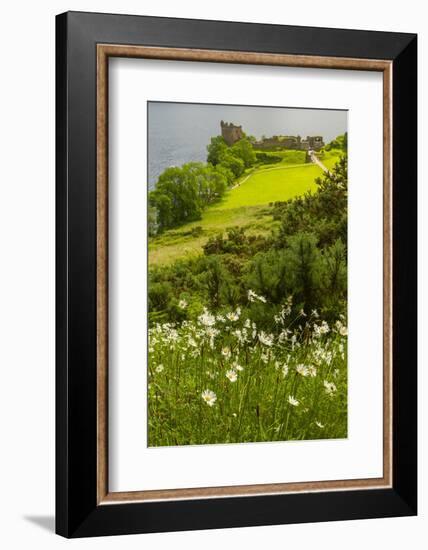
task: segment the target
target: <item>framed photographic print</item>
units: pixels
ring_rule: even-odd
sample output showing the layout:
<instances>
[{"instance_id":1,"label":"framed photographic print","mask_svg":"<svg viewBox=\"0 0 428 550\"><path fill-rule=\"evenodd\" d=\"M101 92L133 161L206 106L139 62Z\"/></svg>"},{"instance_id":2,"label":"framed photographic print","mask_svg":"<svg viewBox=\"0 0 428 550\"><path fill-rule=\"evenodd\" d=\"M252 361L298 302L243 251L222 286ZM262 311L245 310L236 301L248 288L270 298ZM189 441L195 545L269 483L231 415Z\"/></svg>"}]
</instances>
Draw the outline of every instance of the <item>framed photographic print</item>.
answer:
<instances>
[{"instance_id":1,"label":"framed photographic print","mask_svg":"<svg viewBox=\"0 0 428 550\"><path fill-rule=\"evenodd\" d=\"M416 390L416 35L408 34L70 12L57 16L57 528L59 535L74 537L414 515L417 509Z\"/></svg>"}]
</instances>

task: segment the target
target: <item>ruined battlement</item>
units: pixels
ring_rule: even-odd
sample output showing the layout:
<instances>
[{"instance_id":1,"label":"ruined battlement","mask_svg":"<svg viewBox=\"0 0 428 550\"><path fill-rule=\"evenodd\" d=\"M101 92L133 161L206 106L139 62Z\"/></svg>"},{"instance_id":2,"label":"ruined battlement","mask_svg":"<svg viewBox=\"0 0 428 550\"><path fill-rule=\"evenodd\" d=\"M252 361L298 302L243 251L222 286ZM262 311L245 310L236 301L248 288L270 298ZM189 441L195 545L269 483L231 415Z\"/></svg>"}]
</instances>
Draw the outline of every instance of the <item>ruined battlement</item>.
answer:
<instances>
[{"instance_id":1,"label":"ruined battlement","mask_svg":"<svg viewBox=\"0 0 428 550\"><path fill-rule=\"evenodd\" d=\"M221 126L221 132L223 138L229 146L232 145L244 137L244 132L243 134L242 126L238 126L232 123L227 123L222 120L220 124Z\"/></svg>"}]
</instances>

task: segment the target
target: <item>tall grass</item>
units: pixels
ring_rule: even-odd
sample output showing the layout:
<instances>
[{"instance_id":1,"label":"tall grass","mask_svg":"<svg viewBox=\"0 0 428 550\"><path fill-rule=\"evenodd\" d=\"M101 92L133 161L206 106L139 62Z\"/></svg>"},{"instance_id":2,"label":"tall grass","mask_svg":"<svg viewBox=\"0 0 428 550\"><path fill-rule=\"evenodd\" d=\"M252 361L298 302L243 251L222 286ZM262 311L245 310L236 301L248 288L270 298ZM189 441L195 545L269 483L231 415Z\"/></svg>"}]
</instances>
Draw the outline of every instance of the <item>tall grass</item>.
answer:
<instances>
[{"instance_id":1,"label":"tall grass","mask_svg":"<svg viewBox=\"0 0 428 550\"><path fill-rule=\"evenodd\" d=\"M149 446L156 446L343 438L347 436L347 331L343 319L339 319L333 327L320 320L315 310L308 318L302 312L298 319L290 319L291 298L280 310L273 321L276 328L270 334L261 330L238 309L215 315L206 310L194 321L185 321L177 326L170 323L156 325L149 330L148 440ZM249 291L249 300L263 307L264 298ZM181 308L188 305L182 300Z\"/></svg>"}]
</instances>

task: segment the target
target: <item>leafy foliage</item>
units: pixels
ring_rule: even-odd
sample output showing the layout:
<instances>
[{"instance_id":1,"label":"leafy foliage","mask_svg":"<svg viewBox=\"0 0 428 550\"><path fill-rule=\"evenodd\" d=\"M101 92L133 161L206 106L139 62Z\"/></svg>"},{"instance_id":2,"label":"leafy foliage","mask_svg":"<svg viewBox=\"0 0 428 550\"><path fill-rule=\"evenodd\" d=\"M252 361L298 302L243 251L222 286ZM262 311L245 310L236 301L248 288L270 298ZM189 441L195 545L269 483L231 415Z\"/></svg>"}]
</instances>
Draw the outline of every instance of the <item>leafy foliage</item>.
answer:
<instances>
[{"instance_id":1,"label":"leafy foliage","mask_svg":"<svg viewBox=\"0 0 428 550\"><path fill-rule=\"evenodd\" d=\"M277 246L285 246L288 237L302 231L317 234L319 248L330 245L339 239L346 245L347 239L347 189L348 185L347 174L347 157L343 156L331 172L325 174L316 180L318 188L317 193L312 194L308 193L302 197L298 197L283 203L275 203L273 217L282 222L277 241Z\"/></svg>"},{"instance_id":2,"label":"leafy foliage","mask_svg":"<svg viewBox=\"0 0 428 550\"><path fill-rule=\"evenodd\" d=\"M337 149L341 150L345 153L347 152L348 142L348 135L346 131L344 135L339 136L326 145L324 148L327 152L333 149Z\"/></svg>"},{"instance_id":3,"label":"leafy foliage","mask_svg":"<svg viewBox=\"0 0 428 550\"><path fill-rule=\"evenodd\" d=\"M174 227L186 222L200 219L203 208L221 198L228 185L228 173L223 169L219 170L210 164L196 163L189 163L179 167L172 167L165 170L159 177L155 190L149 194L150 209L156 209L157 214L156 218L157 228L159 232L167 228Z\"/></svg>"},{"instance_id":4,"label":"leafy foliage","mask_svg":"<svg viewBox=\"0 0 428 550\"><path fill-rule=\"evenodd\" d=\"M256 155L252 145L248 139L244 138L235 143L230 149L233 156L242 160L244 164L245 168L250 168L256 161Z\"/></svg>"},{"instance_id":5,"label":"leafy foliage","mask_svg":"<svg viewBox=\"0 0 428 550\"><path fill-rule=\"evenodd\" d=\"M208 156L207 157L207 162L215 166L220 163L221 159L228 149L228 145L227 144L222 136L216 136L211 138L210 144L207 147Z\"/></svg>"},{"instance_id":6,"label":"leafy foliage","mask_svg":"<svg viewBox=\"0 0 428 550\"><path fill-rule=\"evenodd\" d=\"M271 154L269 154L265 152L257 152L256 155L256 161L262 164L273 164L278 163L282 161L282 157L277 155Z\"/></svg>"},{"instance_id":7,"label":"leafy foliage","mask_svg":"<svg viewBox=\"0 0 428 550\"><path fill-rule=\"evenodd\" d=\"M265 328L271 329L272 315L289 295L294 295L295 313L302 309L307 313L314 309L321 311L326 320L331 320L346 312L346 283L347 263L346 254L347 218L347 160L344 156L333 170L317 179L317 191L282 203L275 203L270 208L273 218L279 222L279 229L267 235L248 234L243 227L230 227L226 232L210 237L203 248L205 255L189 260L181 260L168 266L151 268L149 290L151 322L155 322L161 313L164 320L175 320L177 316L176 307L179 300L185 297L191 305L183 315L189 320L200 314L203 304L208 304L213 311L219 311L231 305L249 309L249 314ZM249 287L266 297L268 304L261 308L248 303L246 291ZM167 283L170 290L169 298L165 301L165 291L160 299L160 288L153 283Z\"/></svg>"}]
</instances>

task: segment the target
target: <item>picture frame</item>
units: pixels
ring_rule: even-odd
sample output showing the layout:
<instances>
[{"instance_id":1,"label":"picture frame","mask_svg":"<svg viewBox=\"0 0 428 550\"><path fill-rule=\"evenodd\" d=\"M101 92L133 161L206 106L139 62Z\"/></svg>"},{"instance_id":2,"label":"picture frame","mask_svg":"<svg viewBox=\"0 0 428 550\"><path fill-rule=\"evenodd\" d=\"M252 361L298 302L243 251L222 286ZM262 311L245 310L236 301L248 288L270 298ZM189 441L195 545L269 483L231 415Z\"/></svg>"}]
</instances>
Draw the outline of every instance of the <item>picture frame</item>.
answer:
<instances>
[{"instance_id":1,"label":"picture frame","mask_svg":"<svg viewBox=\"0 0 428 550\"><path fill-rule=\"evenodd\" d=\"M411 34L88 13L68 12L56 17L56 448L56 532L65 537L77 537L312 522L416 515L417 511L416 239L417 165L417 35ZM383 73L383 473L382 478L244 486L118 493L109 491L108 482L108 163L108 61L113 57L253 65L372 71Z\"/></svg>"}]
</instances>

